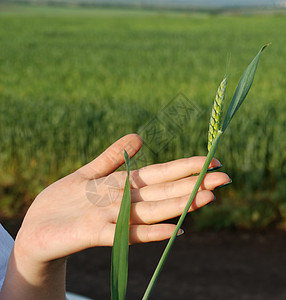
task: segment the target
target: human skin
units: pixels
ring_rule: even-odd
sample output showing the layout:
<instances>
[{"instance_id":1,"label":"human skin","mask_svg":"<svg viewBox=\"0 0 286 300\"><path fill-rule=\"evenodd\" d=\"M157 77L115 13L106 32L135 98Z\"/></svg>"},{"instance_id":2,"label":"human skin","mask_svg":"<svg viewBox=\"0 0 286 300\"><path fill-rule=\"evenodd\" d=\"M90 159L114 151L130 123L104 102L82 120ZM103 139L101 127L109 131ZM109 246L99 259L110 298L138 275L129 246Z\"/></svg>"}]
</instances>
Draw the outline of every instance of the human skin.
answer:
<instances>
[{"instance_id":1,"label":"human skin","mask_svg":"<svg viewBox=\"0 0 286 300\"><path fill-rule=\"evenodd\" d=\"M120 207L126 176L126 172L122 171L115 172L124 162L124 149L126 149L130 157L134 156L142 146L142 139L137 134L130 134L123 137L113 144L93 161L49 186L38 195L29 209L15 240L14 248L11 254L5 280L0 295L0 300L28 299L33 300L65 299L65 286L66 258L72 254L91 247L104 246L112 246L116 223ZM199 174L206 157L190 157L162 164L152 165L130 172L131 195L130 236L130 244L164 240L170 238L175 228L175 224L159 223L181 214L189 198L197 178L194 174ZM227 174L220 172L213 172L206 175L190 209L192 211L201 207L212 201L214 197L212 190L231 181ZM214 158L208 168L214 168L222 165Z\"/></svg>"}]
</instances>

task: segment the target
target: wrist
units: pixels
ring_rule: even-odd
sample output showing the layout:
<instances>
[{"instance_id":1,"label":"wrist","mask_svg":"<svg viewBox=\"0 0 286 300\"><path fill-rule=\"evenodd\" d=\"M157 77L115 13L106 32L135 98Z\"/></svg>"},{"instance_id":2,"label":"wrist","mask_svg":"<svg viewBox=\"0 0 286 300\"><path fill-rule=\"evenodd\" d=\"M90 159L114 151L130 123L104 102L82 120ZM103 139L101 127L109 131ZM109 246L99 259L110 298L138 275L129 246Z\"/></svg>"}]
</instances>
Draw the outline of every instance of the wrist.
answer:
<instances>
[{"instance_id":1,"label":"wrist","mask_svg":"<svg viewBox=\"0 0 286 300\"><path fill-rule=\"evenodd\" d=\"M66 263L66 257L51 261L40 261L34 258L31 254L27 253L23 247L15 241L15 244L10 257L4 283L0 295L0 300L9 299L9 300L20 299L30 299L28 300L39 299L45 300L52 299L65 299L65 285Z\"/></svg>"},{"instance_id":2,"label":"wrist","mask_svg":"<svg viewBox=\"0 0 286 300\"><path fill-rule=\"evenodd\" d=\"M13 251L12 250L13 257L11 258L14 262L17 269L20 274L26 278L27 282L33 285L37 286L41 285L50 280L56 275L60 274L66 270L66 258L61 258L49 261L42 261L37 258L31 254L27 253L21 249L18 249L16 242Z\"/></svg>"}]
</instances>

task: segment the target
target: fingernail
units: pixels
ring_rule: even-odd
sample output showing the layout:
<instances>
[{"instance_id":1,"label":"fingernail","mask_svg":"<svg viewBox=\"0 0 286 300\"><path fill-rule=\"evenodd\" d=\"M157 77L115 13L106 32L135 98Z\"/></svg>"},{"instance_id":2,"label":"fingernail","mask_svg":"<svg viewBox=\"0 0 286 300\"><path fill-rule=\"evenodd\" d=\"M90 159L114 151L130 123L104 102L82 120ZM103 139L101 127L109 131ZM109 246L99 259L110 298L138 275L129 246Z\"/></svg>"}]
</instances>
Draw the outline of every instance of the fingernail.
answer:
<instances>
[{"instance_id":1,"label":"fingernail","mask_svg":"<svg viewBox=\"0 0 286 300\"><path fill-rule=\"evenodd\" d=\"M219 165L219 166L208 169L207 172L214 171L222 167L222 165Z\"/></svg>"},{"instance_id":2,"label":"fingernail","mask_svg":"<svg viewBox=\"0 0 286 300\"><path fill-rule=\"evenodd\" d=\"M177 234L177 238L178 237L184 234L184 230L180 228Z\"/></svg>"},{"instance_id":3,"label":"fingernail","mask_svg":"<svg viewBox=\"0 0 286 300\"><path fill-rule=\"evenodd\" d=\"M215 189L221 188L226 186L232 183L232 179L230 179L230 181L226 183L216 187Z\"/></svg>"}]
</instances>

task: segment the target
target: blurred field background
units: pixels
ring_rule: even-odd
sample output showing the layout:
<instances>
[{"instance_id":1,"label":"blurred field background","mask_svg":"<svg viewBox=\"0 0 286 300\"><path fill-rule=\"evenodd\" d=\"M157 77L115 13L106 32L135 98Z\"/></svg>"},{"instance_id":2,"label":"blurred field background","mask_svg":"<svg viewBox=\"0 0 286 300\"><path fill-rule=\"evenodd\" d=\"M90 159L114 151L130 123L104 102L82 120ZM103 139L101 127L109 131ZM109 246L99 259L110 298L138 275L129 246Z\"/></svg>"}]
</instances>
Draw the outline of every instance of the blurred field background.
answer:
<instances>
[{"instance_id":1,"label":"blurred field background","mask_svg":"<svg viewBox=\"0 0 286 300\"><path fill-rule=\"evenodd\" d=\"M265 43L273 43L262 55L255 80L249 96L223 138L216 155L223 165L222 171L227 172L233 180L232 185L216 192L217 202L189 216L187 220L196 230L236 228L242 229L286 228L286 189L285 185L286 165L286 69L285 65L286 49L286 18L283 10L272 11L265 13L214 12L153 10L128 8L76 7L15 4L0 2L0 221L21 218L34 198L44 187L94 158L113 142L125 134L133 132L146 133L144 129L162 110L167 104L183 96L196 107L196 113L185 119L183 125L175 131L176 115L164 124L160 137L169 141L156 151L151 152L148 143L141 149L141 159L133 163L134 167L195 155L206 155L207 135L209 115L217 87L228 69L229 82L226 101L230 101L240 76L250 61Z\"/></svg>"}]
</instances>

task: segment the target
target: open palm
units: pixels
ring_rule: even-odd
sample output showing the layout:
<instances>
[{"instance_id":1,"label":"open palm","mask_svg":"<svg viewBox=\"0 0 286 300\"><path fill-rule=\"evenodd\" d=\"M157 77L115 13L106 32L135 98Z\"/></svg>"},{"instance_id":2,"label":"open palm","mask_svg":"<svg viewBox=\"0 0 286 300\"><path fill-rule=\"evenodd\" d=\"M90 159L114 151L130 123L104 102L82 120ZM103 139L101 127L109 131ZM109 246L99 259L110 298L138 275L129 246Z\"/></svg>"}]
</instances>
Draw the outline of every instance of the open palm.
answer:
<instances>
[{"instance_id":1,"label":"open palm","mask_svg":"<svg viewBox=\"0 0 286 300\"><path fill-rule=\"evenodd\" d=\"M22 250L40 261L49 261L64 257L90 247L112 245L126 177L126 172L113 172L124 163L124 156L123 149L127 150L130 157L134 156L139 150L142 144L141 138L135 134L130 134L120 139L94 160L73 173L59 180L40 193L29 209L16 239L16 244L23 248ZM131 193L130 244L162 240L171 237L176 225L170 224L157 224L160 222L180 215L184 209L197 178L194 174L198 174L204 162L205 157L191 157L162 164L152 165L130 172ZM223 173L208 173L189 211L194 210L212 201L214 196L211 190L230 181L229 177ZM220 166L219 162L214 159L211 163L210 168Z\"/></svg>"}]
</instances>

